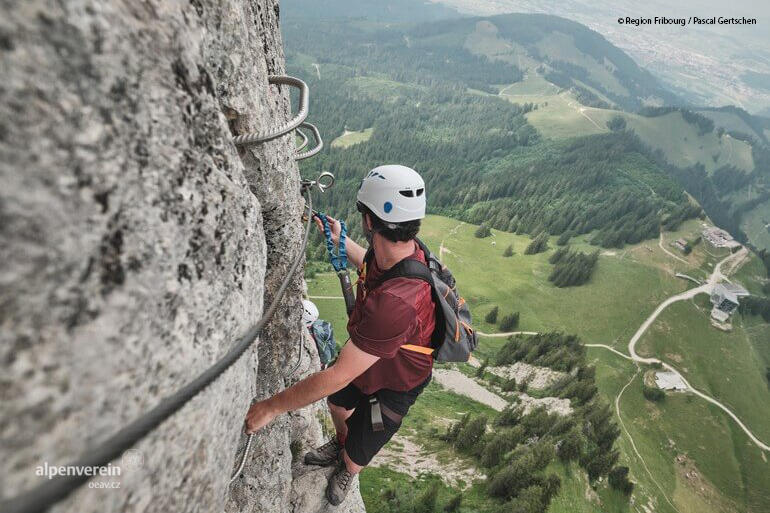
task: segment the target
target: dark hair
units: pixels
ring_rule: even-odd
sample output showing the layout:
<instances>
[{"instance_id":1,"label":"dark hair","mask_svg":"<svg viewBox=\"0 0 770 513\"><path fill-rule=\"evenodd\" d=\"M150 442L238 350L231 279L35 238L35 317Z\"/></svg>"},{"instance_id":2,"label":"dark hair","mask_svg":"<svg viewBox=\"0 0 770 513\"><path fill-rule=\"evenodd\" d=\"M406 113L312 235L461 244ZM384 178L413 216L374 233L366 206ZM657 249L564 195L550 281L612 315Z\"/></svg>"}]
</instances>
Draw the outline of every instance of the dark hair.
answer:
<instances>
[{"instance_id":1,"label":"dark hair","mask_svg":"<svg viewBox=\"0 0 770 513\"><path fill-rule=\"evenodd\" d=\"M372 221L372 230L380 234L388 240L392 242L404 242L414 239L418 234L421 224L421 219L408 221L400 223L389 223L381 219L376 215L366 206L359 202L356 207L362 214L369 215Z\"/></svg>"}]
</instances>

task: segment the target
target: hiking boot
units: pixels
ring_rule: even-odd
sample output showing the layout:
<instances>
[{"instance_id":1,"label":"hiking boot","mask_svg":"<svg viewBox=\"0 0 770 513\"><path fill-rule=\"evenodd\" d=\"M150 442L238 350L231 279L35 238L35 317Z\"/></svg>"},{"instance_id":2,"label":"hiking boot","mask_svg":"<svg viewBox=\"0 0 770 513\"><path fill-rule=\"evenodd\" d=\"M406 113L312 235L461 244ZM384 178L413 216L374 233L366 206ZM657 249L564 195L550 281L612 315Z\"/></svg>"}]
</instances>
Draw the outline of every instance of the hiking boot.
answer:
<instances>
[{"instance_id":1,"label":"hiking boot","mask_svg":"<svg viewBox=\"0 0 770 513\"><path fill-rule=\"evenodd\" d=\"M347 470L344 460L341 460L338 465L335 471L329 479L327 488L326 489L326 495L327 499L331 505L336 506L342 503L351 487L353 481L354 475Z\"/></svg>"},{"instance_id":2,"label":"hiking boot","mask_svg":"<svg viewBox=\"0 0 770 513\"><path fill-rule=\"evenodd\" d=\"M320 447L305 454L304 461L306 465L329 466L333 465L337 462L342 449L342 447L339 443L338 439L335 437L328 442Z\"/></svg>"}]
</instances>

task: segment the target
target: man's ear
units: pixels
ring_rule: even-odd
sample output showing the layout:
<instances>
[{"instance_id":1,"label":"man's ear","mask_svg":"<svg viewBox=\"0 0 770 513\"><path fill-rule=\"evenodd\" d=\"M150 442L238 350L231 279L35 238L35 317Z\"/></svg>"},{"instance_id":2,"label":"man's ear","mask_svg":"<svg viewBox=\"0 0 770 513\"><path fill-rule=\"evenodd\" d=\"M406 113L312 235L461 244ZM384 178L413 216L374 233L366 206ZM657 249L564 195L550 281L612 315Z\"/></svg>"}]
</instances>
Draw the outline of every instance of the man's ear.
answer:
<instances>
[{"instance_id":1,"label":"man's ear","mask_svg":"<svg viewBox=\"0 0 770 513\"><path fill-rule=\"evenodd\" d=\"M364 213L364 219L368 230L372 230L373 226L373 224L370 216L367 212L365 215Z\"/></svg>"}]
</instances>

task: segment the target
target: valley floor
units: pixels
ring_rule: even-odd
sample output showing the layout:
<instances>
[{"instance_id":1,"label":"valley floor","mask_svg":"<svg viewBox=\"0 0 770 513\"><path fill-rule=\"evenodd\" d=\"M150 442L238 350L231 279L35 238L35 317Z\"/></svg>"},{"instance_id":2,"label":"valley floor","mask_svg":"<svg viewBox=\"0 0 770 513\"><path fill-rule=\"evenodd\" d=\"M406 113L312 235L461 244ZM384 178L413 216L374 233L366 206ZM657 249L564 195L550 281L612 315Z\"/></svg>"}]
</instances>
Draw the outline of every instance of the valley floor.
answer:
<instances>
[{"instance_id":1,"label":"valley floor","mask_svg":"<svg viewBox=\"0 0 770 513\"><path fill-rule=\"evenodd\" d=\"M723 390L690 361L692 354L651 345L648 340L659 340L662 319L671 331L668 316L682 304L700 311L697 301L728 273L744 281L756 265L744 252L713 257L702 246L686 257L666 252L664 236L655 244L645 243L602 254L596 275L587 286L559 290L547 283L547 255L523 256L527 238L495 231L495 246L473 237L474 226L431 215L425 224L422 236L429 245L441 248L442 259L453 270L475 316L480 321L492 305L521 311L522 331L498 333L495 326L476 320L482 340L477 353L479 361L494 354L511 334L525 335L554 329L579 334L596 366L600 391L614 406L621 428L621 461L630 468L637 485L630 508L600 487L598 495L580 481L586 479L579 468L565 472L564 492L554 502L549 511L568 511L578 503L564 494L581 492L580 511L670 511L680 513L692 511L759 511L770 502L766 446L770 417L762 418L770 404L751 384L752 404L765 401L758 412L749 412L741 401L722 401ZM508 394L491 384L473 377L479 362L474 359L467 365L436 369L430 399L422 397L415 406L414 427L420 420L442 431L462 414L480 407L499 412L510 400L526 403L528 394ZM426 427L406 429L378 461L377 479L387 474L385 468L413 476L444 475L445 487L465 489L470 496L477 496L479 484L470 484L484 474L475 471L472 463L447 452L447 448L426 439ZM666 396L664 403L651 403L642 397L640 369L657 363L678 373L687 384L688 392ZM334 319L336 329L344 333L342 303L335 293L336 281L320 276L308 286L325 317ZM746 348L760 367L767 353L750 353L769 328L744 326L744 321L735 318L733 335L745 334ZM681 315L676 320L689 332L696 325L716 344L726 336L709 325L706 313ZM470 265L471 255L475 261L495 262L489 276ZM687 289L689 282L673 276L684 271L704 284ZM509 242L514 248L514 257L500 260L498 254ZM729 461L732 474L725 475L724 463ZM762 375L748 377L761 386ZM694 222L681 230L699 230ZM580 239L573 246L591 248ZM720 455L721 467L710 452ZM707 422L689 422L690 418L700 418ZM740 368L722 371L740 374ZM535 390L536 402L554 398L540 398Z\"/></svg>"}]
</instances>

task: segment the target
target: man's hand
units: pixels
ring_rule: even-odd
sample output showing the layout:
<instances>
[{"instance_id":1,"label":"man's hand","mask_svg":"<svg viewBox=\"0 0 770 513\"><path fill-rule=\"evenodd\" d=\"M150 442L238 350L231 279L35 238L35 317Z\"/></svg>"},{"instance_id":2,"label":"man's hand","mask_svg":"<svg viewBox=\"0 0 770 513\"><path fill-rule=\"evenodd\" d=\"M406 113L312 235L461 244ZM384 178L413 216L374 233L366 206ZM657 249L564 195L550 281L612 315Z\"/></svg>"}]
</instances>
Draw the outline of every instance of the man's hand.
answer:
<instances>
[{"instance_id":1,"label":"man's hand","mask_svg":"<svg viewBox=\"0 0 770 513\"><path fill-rule=\"evenodd\" d=\"M329 226L332 240L335 245L338 245L341 231L341 226L340 221L332 217L327 215L327 219ZM325 237L324 229L323 224L318 217L314 217L315 224L316 224L322 237Z\"/></svg>"},{"instance_id":2,"label":"man's hand","mask_svg":"<svg viewBox=\"0 0 770 513\"><path fill-rule=\"evenodd\" d=\"M334 365L324 370L311 375L269 399L254 403L249 409L245 422L245 432L250 435L268 424L278 415L304 407L341 389L375 363L380 358L358 349L353 343L348 343L343 348L338 359Z\"/></svg>"},{"instance_id":3,"label":"man's hand","mask_svg":"<svg viewBox=\"0 0 770 513\"><path fill-rule=\"evenodd\" d=\"M263 400L255 403L250 407L245 420L245 432L248 434L252 434L266 425L274 419L277 415L269 405L269 400Z\"/></svg>"}]
</instances>

